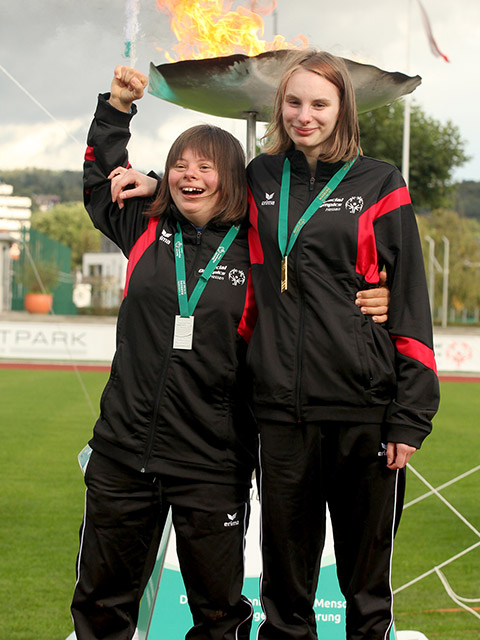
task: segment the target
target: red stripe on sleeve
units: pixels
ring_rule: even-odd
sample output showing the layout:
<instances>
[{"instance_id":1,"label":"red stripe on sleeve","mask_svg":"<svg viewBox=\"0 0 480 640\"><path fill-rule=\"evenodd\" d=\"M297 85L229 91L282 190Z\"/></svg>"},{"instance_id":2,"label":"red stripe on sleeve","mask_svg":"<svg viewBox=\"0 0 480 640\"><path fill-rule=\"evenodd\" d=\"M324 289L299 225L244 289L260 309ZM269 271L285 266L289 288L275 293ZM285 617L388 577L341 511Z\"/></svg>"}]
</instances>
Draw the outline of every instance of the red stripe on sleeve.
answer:
<instances>
[{"instance_id":1,"label":"red stripe on sleeve","mask_svg":"<svg viewBox=\"0 0 480 640\"><path fill-rule=\"evenodd\" d=\"M251 270L250 268L248 279L245 305L241 320L238 327L238 331L239 333L247 343L249 342L255 326L258 314L255 299L252 279L251 274Z\"/></svg>"},{"instance_id":2,"label":"red stripe on sleeve","mask_svg":"<svg viewBox=\"0 0 480 640\"><path fill-rule=\"evenodd\" d=\"M396 348L398 352L420 362L437 373L437 368L433 350L428 347L424 344L414 339L401 336L391 336L395 343Z\"/></svg>"},{"instance_id":3,"label":"red stripe on sleeve","mask_svg":"<svg viewBox=\"0 0 480 640\"><path fill-rule=\"evenodd\" d=\"M402 187L393 191L363 212L359 218L358 231L357 256L356 272L364 276L366 281L370 283L378 283L379 279L378 274L378 261L373 224L376 219L398 208L411 202L410 196L406 187Z\"/></svg>"},{"instance_id":4,"label":"red stripe on sleeve","mask_svg":"<svg viewBox=\"0 0 480 640\"><path fill-rule=\"evenodd\" d=\"M248 236L249 242L250 260L251 264L263 264L264 260L263 249L261 245L258 229L258 210L252 194L249 188L248 193L249 216L250 226Z\"/></svg>"},{"instance_id":5,"label":"red stripe on sleeve","mask_svg":"<svg viewBox=\"0 0 480 640\"><path fill-rule=\"evenodd\" d=\"M94 148L91 146L87 146L84 158L86 162L87 161L91 161L94 162L95 160Z\"/></svg>"},{"instance_id":6,"label":"red stripe on sleeve","mask_svg":"<svg viewBox=\"0 0 480 640\"><path fill-rule=\"evenodd\" d=\"M139 237L129 253L126 275L126 281L124 291L124 299L126 296L128 291L129 281L132 273L136 265L147 248L155 241L156 235L156 229L159 221L158 217L153 217L149 219L147 228L143 234Z\"/></svg>"}]
</instances>

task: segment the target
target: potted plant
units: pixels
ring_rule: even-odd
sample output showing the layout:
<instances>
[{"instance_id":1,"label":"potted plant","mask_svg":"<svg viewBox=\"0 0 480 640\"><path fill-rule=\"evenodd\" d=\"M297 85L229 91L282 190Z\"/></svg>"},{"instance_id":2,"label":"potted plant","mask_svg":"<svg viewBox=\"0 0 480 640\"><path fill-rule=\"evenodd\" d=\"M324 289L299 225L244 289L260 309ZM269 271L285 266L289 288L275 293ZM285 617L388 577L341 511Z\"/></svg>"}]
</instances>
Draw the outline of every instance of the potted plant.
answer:
<instances>
[{"instance_id":1,"label":"potted plant","mask_svg":"<svg viewBox=\"0 0 480 640\"><path fill-rule=\"evenodd\" d=\"M56 288L59 278L59 268L52 260L39 260L37 261L29 261L24 267L22 278L22 283L26 292L24 300L24 307L30 313L40 313L45 314L50 312L53 300L52 291Z\"/></svg>"}]
</instances>

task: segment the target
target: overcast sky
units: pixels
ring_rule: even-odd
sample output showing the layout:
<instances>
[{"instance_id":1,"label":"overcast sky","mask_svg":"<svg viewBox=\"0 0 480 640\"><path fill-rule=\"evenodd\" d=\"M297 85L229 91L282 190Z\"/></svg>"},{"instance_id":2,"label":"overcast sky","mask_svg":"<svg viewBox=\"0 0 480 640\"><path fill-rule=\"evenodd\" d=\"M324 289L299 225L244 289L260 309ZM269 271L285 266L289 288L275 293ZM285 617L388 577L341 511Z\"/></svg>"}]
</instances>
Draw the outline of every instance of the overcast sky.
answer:
<instances>
[{"instance_id":1,"label":"overcast sky","mask_svg":"<svg viewBox=\"0 0 480 640\"><path fill-rule=\"evenodd\" d=\"M81 170L86 136L99 92L108 91L113 70L117 63L125 64L126 9L134 0L0 0L0 99L0 169L32 167ZM413 99L428 115L445 124L450 120L458 127L471 160L455 173L456 180L480 180L480 128L477 115L480 95L478 62L480 58L480 0L423 0L438 46L450 59L449 64L432 54L423 27L417 0L345 0L338 2L315 0L279 0L276 13L265 17L265 41L273 40L274 30L291 42L299 34L306 36L311 45L345 57L375 65L383 69L423 76L423 81L413 94ZM148 95L139 103L139 115L134 119L132 140L129 147L132 164L140 169L162 170L166 152L177 135L190 125L212 121L231 130L245 146L246 122L215 118L179 107ZM157 47L170 50L177 41L170 28L168 16L157 11L155 0L138 0L140 7L138 18L139 31L136 41L136 67L148 74L149 63L161 64L167 61ZM408 69L407 23L409 1L411 5L410 65ZM233 2L233 8L246 3Z\"/></svg>"}]
</instances>

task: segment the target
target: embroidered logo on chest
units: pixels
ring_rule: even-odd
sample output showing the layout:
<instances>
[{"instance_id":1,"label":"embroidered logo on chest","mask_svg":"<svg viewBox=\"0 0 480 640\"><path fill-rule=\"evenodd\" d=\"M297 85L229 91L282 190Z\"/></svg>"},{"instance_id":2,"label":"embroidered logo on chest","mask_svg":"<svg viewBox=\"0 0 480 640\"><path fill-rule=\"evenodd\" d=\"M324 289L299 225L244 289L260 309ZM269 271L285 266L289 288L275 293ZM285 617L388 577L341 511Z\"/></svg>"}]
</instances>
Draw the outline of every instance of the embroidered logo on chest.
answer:
<instances>
[{"instance_id":1,"label":"embroidered logo on chest","mask_svg":"<svg viewBox=\"0 0 480 640\"><path fill-rule=\"evenodd\" d=\"M273 206L275 205L275 201L274 199L275 193L269 193L265 192L265 199L261 203L262 206Z\"/></svg>"},{"instance_id":2,"label":"embroidered logo on chest","mask_svg":"<svg viewBox=\"0 0 480 640\"><path fill-rule=\"evenodd\" d=\"M216 267L215 271L211 274L211 279L216 280L223 281L228 280L232 286L241 286L245 284L246 280L246 276L244 271L240 269L234 268L229 269L228 265L223 265L221 264ZM204 270L203 268L199 268L197 273L197 277L200 277Z\"/></svg>"},{"instance_id":3,"label":"embroidered logo on chest","mask_svg":"<svg viewBox=\"0 0 480 640\"><path fill-rule=\"evenodd\" d=\"M164 230L166 229L162 229L161 236L159 237L159 241L161 241L169 245L171 244L171 241L172 233L169 233Z\"/></svg>"},{"instance_id":4,"label":"embroidered logo on chest","mask_svg":"<svg viewBox=\"0 0 480 640\"><path fill-rule=\"evenodd\" d=\"M246 281L246 277L244 272L245 271L234 268L229 272L228 277L229 280L233 286L243 285Z\"/></svg>"},{"instance_id":5,"label":"embroidered logo on chest","mask_svg":"<svg viewBox=\"0 0 480 640\"><path fill-rule=\"evenodd\" d=\"M364 202L362 196L354 196L349 198L345 204L345 207L349 213L353 215L361 212L364 206Z\"/></svg>"}]
</instances>

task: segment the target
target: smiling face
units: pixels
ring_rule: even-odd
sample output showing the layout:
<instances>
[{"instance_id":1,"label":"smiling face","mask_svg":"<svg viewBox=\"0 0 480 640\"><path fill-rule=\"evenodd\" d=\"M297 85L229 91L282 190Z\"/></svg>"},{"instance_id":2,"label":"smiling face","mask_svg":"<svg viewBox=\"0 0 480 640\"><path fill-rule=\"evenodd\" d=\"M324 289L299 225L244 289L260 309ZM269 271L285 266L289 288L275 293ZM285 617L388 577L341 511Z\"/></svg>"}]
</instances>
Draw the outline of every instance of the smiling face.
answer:
<instances>
[{"instance_id":1,"label":"smiling face","mask_svg":"<svg viewBox=\"0 0 480 640\"><path fill-rule=\"evenodd\" d=\"M316 73L303 69L297 69L291 76L287 83L282 105L282 121L286 132L294 144L295 148L304 152L311 168L314 169L319 156L326 148L325 144L329 139L335 128L338 119L340 108L340 97L337 87L329 81Z\"/></svg>"},{"instance_id":2,"label":"smiling face","mask_svg":"<svg viewBox=\"0 0 480 640\"><path fill-rule=\"evenodd\" d=\"M168 184L171 196L178 210L196 226L203 227L214 215L218 213L217 208L219 197L218 187L219 183L219 174L212 160L196 153L190 148L186 148L178 159L171 166L168 175Z\"/></svg>"}]
</instances>

